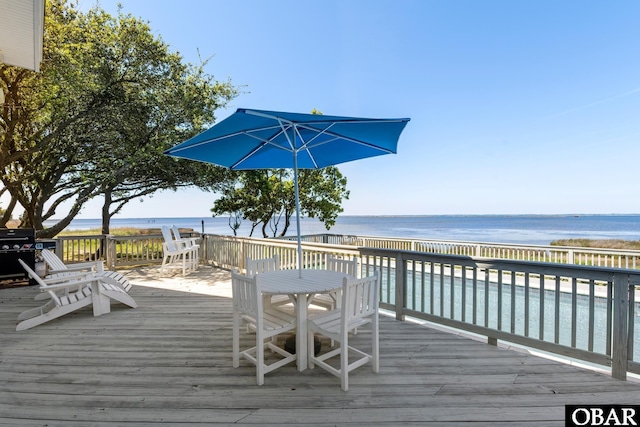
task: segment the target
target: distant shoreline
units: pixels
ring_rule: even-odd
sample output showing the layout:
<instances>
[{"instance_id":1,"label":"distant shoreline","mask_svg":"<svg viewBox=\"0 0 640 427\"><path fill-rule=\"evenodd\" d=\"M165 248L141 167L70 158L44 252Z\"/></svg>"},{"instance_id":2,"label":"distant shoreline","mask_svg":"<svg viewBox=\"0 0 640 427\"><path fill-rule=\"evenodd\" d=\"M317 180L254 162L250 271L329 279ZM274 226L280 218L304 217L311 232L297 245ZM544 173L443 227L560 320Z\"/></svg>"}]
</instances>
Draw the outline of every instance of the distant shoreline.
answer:
<instances>
[{"instance_id":1,"label":"distant shoreline","mask_svg":"<svg viewBox=\"0 0 640 427\"><path fill-rule=\"evenodd\" d=\"M305 217L301 218L301 235L329 234L403 238L428 240L549 245L552 241L574 239L621 240L640 241L640 214L566 214L544 215L533 214L521 215L344 215L338 216L335 223L329 230L317 219ZM227 216L213 217L113 218L110 223L111 228L123 227L138 228L159 228L163 226L174 226L210 234L233 235ZM70 223L66 230L82 230L101 228L101 219L76 219ZM247 237L252 233L251 222L244 220L237 232L238 236ZM266 230L269 237L282 232L282 221L276 232L268 227ZM287 236L294 236L296 232L295 220L287 230ZM261 228L253 230L253 236L262 236ZM52 226L55 222L46 221L44 226Z\"/></svg>"},{"instance_id":2,"label":"distant shoreline","mask_svg":"<svg viewBox=\"0 0 640 427\"><path fill-rule=\"evenodd\" d=\"M640 213L620 213L600 214L578 213L576 214L416 214L362 215L339 215L338 218L422 218L445 217L458 218L475 217L557 217L561 218L574 217L601 217L624 216L635 216L640 217ZM214 217L202 217L196 216L190 217L122 217L112 218L112 220L126 221L129 220L154 220L189 219L194 219L203 220L217 218L229 218L223 215ZM76 218L72 221L101 221L101 218ZM60 219L51 219L44 222L56 222ZM306 215L300 218L309 219Z\"/></svg>"}]
</instances>

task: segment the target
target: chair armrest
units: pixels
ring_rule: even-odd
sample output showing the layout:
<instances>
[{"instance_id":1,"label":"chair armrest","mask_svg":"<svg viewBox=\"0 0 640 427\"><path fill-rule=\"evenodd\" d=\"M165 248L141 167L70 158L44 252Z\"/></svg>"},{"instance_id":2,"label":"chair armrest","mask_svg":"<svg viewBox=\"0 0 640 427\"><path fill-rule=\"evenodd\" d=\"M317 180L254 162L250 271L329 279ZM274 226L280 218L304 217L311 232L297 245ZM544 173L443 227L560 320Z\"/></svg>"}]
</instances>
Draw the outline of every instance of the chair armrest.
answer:
<instances>
[{"instance_id":1,"label":"chair armrest","mask_svg":"<svg viewBox=\"0 0 640 427\"><path fill-rule=\"evenodd\" d=\"M62 275L61 277L46 278L42 280L48 285L55 285L56 283L74 281L71 283L76 284L80 281L92 280L96 280L94 274L90 272L80 273L74 274L74 273ZM82 280L76 280L80 278Z\"/></svg>"},{"instance_id":2,"label":"chair armrest","mask_svg":"<svg viewBox=\"0 0 640 427\"><path fill-rule=\"evenodd\" d=\"M72 273L85 271L86 272L90 271L93 269L90 267L79 266L75 267L69 266L68 268L60 269L47 269L48 274L67 273Z\"/></svg>"},{"instance_id":3,"label":"chair armrest","mask_svg":"<svg viewBox=\"0 0 640 427\"><path fill-rule=\"evenodd\" d=\"M189 253L190 249L183 244L185 242L176 240L172 242L173 249L170 249L168 244L167 242L163 242L163 251L170 254L176 254Z\"/></svg>"},{"instance_id":4,"label":"chair armrest","mask_svg":"<svg viewBox=\"0 0 640 427\"><path fill-rule=\"evenodd\" d=\"M174 242L181 246L184 249L188 248L190 244L184 239L178 239L174 240Z\"/></svg>"},{"instance_id":5,"label":"chair armrest","mask_svg":"<svg viewBox=\"0 0 640 427\"><path fill-rule=\"evenodd\" d=\"M96 261L91 261L75 263L67 264L67 268L70 269L94 268L98 271L103 271L104 269L104 260L98 260Z\"/></svg>"},{"instance_id":6,"label":"chair armrest","mask_svg":"<svg viewBox=\"0 0 640 427\"><path fill-rule=\"evenodd\" d=\"M40 289L41 292L53 291L62 289L75 288L82 285L89 284L98 280L97 278L93 278L89 279L82 280L58 284L53 284L45 286L41 286Z\"/></svg>"}]
</instances>

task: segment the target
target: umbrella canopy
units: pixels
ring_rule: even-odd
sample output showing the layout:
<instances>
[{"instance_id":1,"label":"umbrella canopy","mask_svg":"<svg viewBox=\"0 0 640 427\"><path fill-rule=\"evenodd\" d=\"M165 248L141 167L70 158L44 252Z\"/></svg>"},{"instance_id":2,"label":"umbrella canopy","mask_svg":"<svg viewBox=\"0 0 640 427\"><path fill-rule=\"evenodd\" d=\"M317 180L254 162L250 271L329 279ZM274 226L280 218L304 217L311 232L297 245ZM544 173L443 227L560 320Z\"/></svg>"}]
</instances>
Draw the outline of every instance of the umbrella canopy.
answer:
<instances>
[{"instance_id":1,"label":"umbrella canopy","mask_svg":"<svg viewBox=\"0 0 640 427\"><path fill-rule=\"evenodd\" d=\"M317 169L364 158L396 153L399 136L410 119L375 119L294 113L247 109L240 108L234 114L207 130L163 153L171 156L216 164L235 170L290 168L294 169L294 181L296 200L296 215L298 246L298 268L302 270L302 254L300 237L298 169Z\"/></svg>"}]
</instances>

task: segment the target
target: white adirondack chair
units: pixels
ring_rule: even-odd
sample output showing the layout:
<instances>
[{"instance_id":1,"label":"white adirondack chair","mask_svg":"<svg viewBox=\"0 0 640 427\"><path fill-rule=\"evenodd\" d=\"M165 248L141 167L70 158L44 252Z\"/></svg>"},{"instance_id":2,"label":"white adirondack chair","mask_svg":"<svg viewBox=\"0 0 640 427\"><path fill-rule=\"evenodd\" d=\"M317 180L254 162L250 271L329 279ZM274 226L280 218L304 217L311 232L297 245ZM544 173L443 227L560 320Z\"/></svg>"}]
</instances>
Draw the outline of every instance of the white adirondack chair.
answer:
<instances>
[{"instance_id":1,"label":"white adirondack chair","mask_svg":"<svg viewBox=\"0 0 640 427\"><path fill-rule=\"evenodd\" d=\"M275 345L272 338L283 333L295 330L297 323L295 317L277 309L269 308L264 308L259 283L258 276L249 277L239 274L235 268L232 272L233 316L233 368L239 367L241 357L256 365L256 380L258 385L264 385L264 375L274 370L297 360L297 356L286 351ZM244 350L240 351L240 333L243 323L250 323L255 331L255 346ZM267 365L265 361L265 348L283 357Z\"/></svg>"},{"instance_id":2,"label":"white adirondack chair","mask_svg":"<svg viewBox=\"0 0 640 427\"><path fill-rule=\"evenodd\" d=\"M346 259L337 258L331 255L327 255L326 268L328 270L340 272L347 274L354 278L356 278L358 262L356 258ZM328 310L334 309L339 303L340 291L337 291L326 294L316 294L311 302L313 304L324 308Z\"/></svg>"},{"instance_id":3,"label":"white adirondack chair","mask_svg":"<svg viewBox=\"0 0 640 427\"><path fill-rule=\"evenodd\" d=\"M53 252L47 249L42 249L41 254L48 267L47 271L48 275L45 277L45 281L55 278L62 277L68 277L76 275L85 275L92 272L95 276L103 278L107 277L117 282L128 293L132 286L127 278L123 275L115 271L105 270L103 261L99 261L85 262L66 264Z\"/></svg>"},{"instance_id":4,"label":"white adirondack chair","mask_svg":"<svg viewBox=\"0 0 640 427\"><path fill-rule=\"evenodd\" d=\"M191 271L192 265L191 256L193 252L185 247L182 243L175 240L172 236L170 228L166 226L162 226L163 242L163 260L161 268L161 272L164 273L167 268L182 268L182 276L186 275L187 270Z\"/></svg>"},{"instance_id":5,"label":"white adirondack chair","mask_svg":"<svg viewBox=\"0 0 640 427\"><path fill-rule=\"evenodd\" d=\"M199 263L199 250L200 246L198 243L199 238L188 237L190 238L185 238L181 237L178 226L172 226L172 230L174 238L183 248L188 249L192 252L189 257L191 264L193 270L197 270Z\"/></svg>"},{"instance_id":6,"label":"white adirondack chair","mask_svg":"<svg viewBox=\"0 0 640 427\"><path fill-rule=\"evenodd\" d=\"M99 316L110 312L110 300L114 299L135 308L138 304L116 283L105 283L103 278L99 278L92 275L65 277L60 277L46 282L41 278L25 263L19 259L20 263L31 278L35 280L40 286L40 291L48 293L49 299L44 305L24 311L18 317L17 331L25 330L52 320L92 304L94 316Z\"/></svg>"},{"instance_id":7,"label":"white adirondack chair","mask_svg":"<svg viewBox=\"0 0 640 427\"><path fill-rule=\"evenodd\" d=\"M309 367L312 368L316 365L341 379L341 387L343 391L347 391L349 386L348 379L349 372L367 363L372 362L373 372L379 372L379 345L378 302L379 274L377 270L374 275L359 279L344 279L342 290L342 301L340 307L331 311L310 317L307 322L308 340ZM371 325L371 355L349 345L349 333L366 325ZM340 346L322 355L315 356L313 351L314 347L314 332L330 338ZM336 356L341 356L338 369L326 361ZM350 363L349 352L355 353L358 358Z\"/></svg>"}]
</instances>

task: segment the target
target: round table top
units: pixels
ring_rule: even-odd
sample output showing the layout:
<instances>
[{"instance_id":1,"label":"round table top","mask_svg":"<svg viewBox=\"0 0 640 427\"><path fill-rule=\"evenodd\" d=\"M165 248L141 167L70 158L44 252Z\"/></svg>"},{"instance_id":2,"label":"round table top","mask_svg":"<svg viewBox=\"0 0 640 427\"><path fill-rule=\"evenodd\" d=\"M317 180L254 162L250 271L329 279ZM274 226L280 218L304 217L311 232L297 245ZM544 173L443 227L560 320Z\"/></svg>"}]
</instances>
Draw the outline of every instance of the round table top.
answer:
<instances>
[{"instance_id":1,"label":"round table top","mask_svg":"<svg viewBox=\"0 0 640 427\"><path fill-rule=\"evenodd\" d=\"M289 270L280 270L261 273L257 275L259 285L263 293L275 294L326 293L341 288L343 284L343 279L352 277L345 273L327 270L315 269L302 269L300 278L299 269L293 269Z\"/></svg>"}]
</instances>

